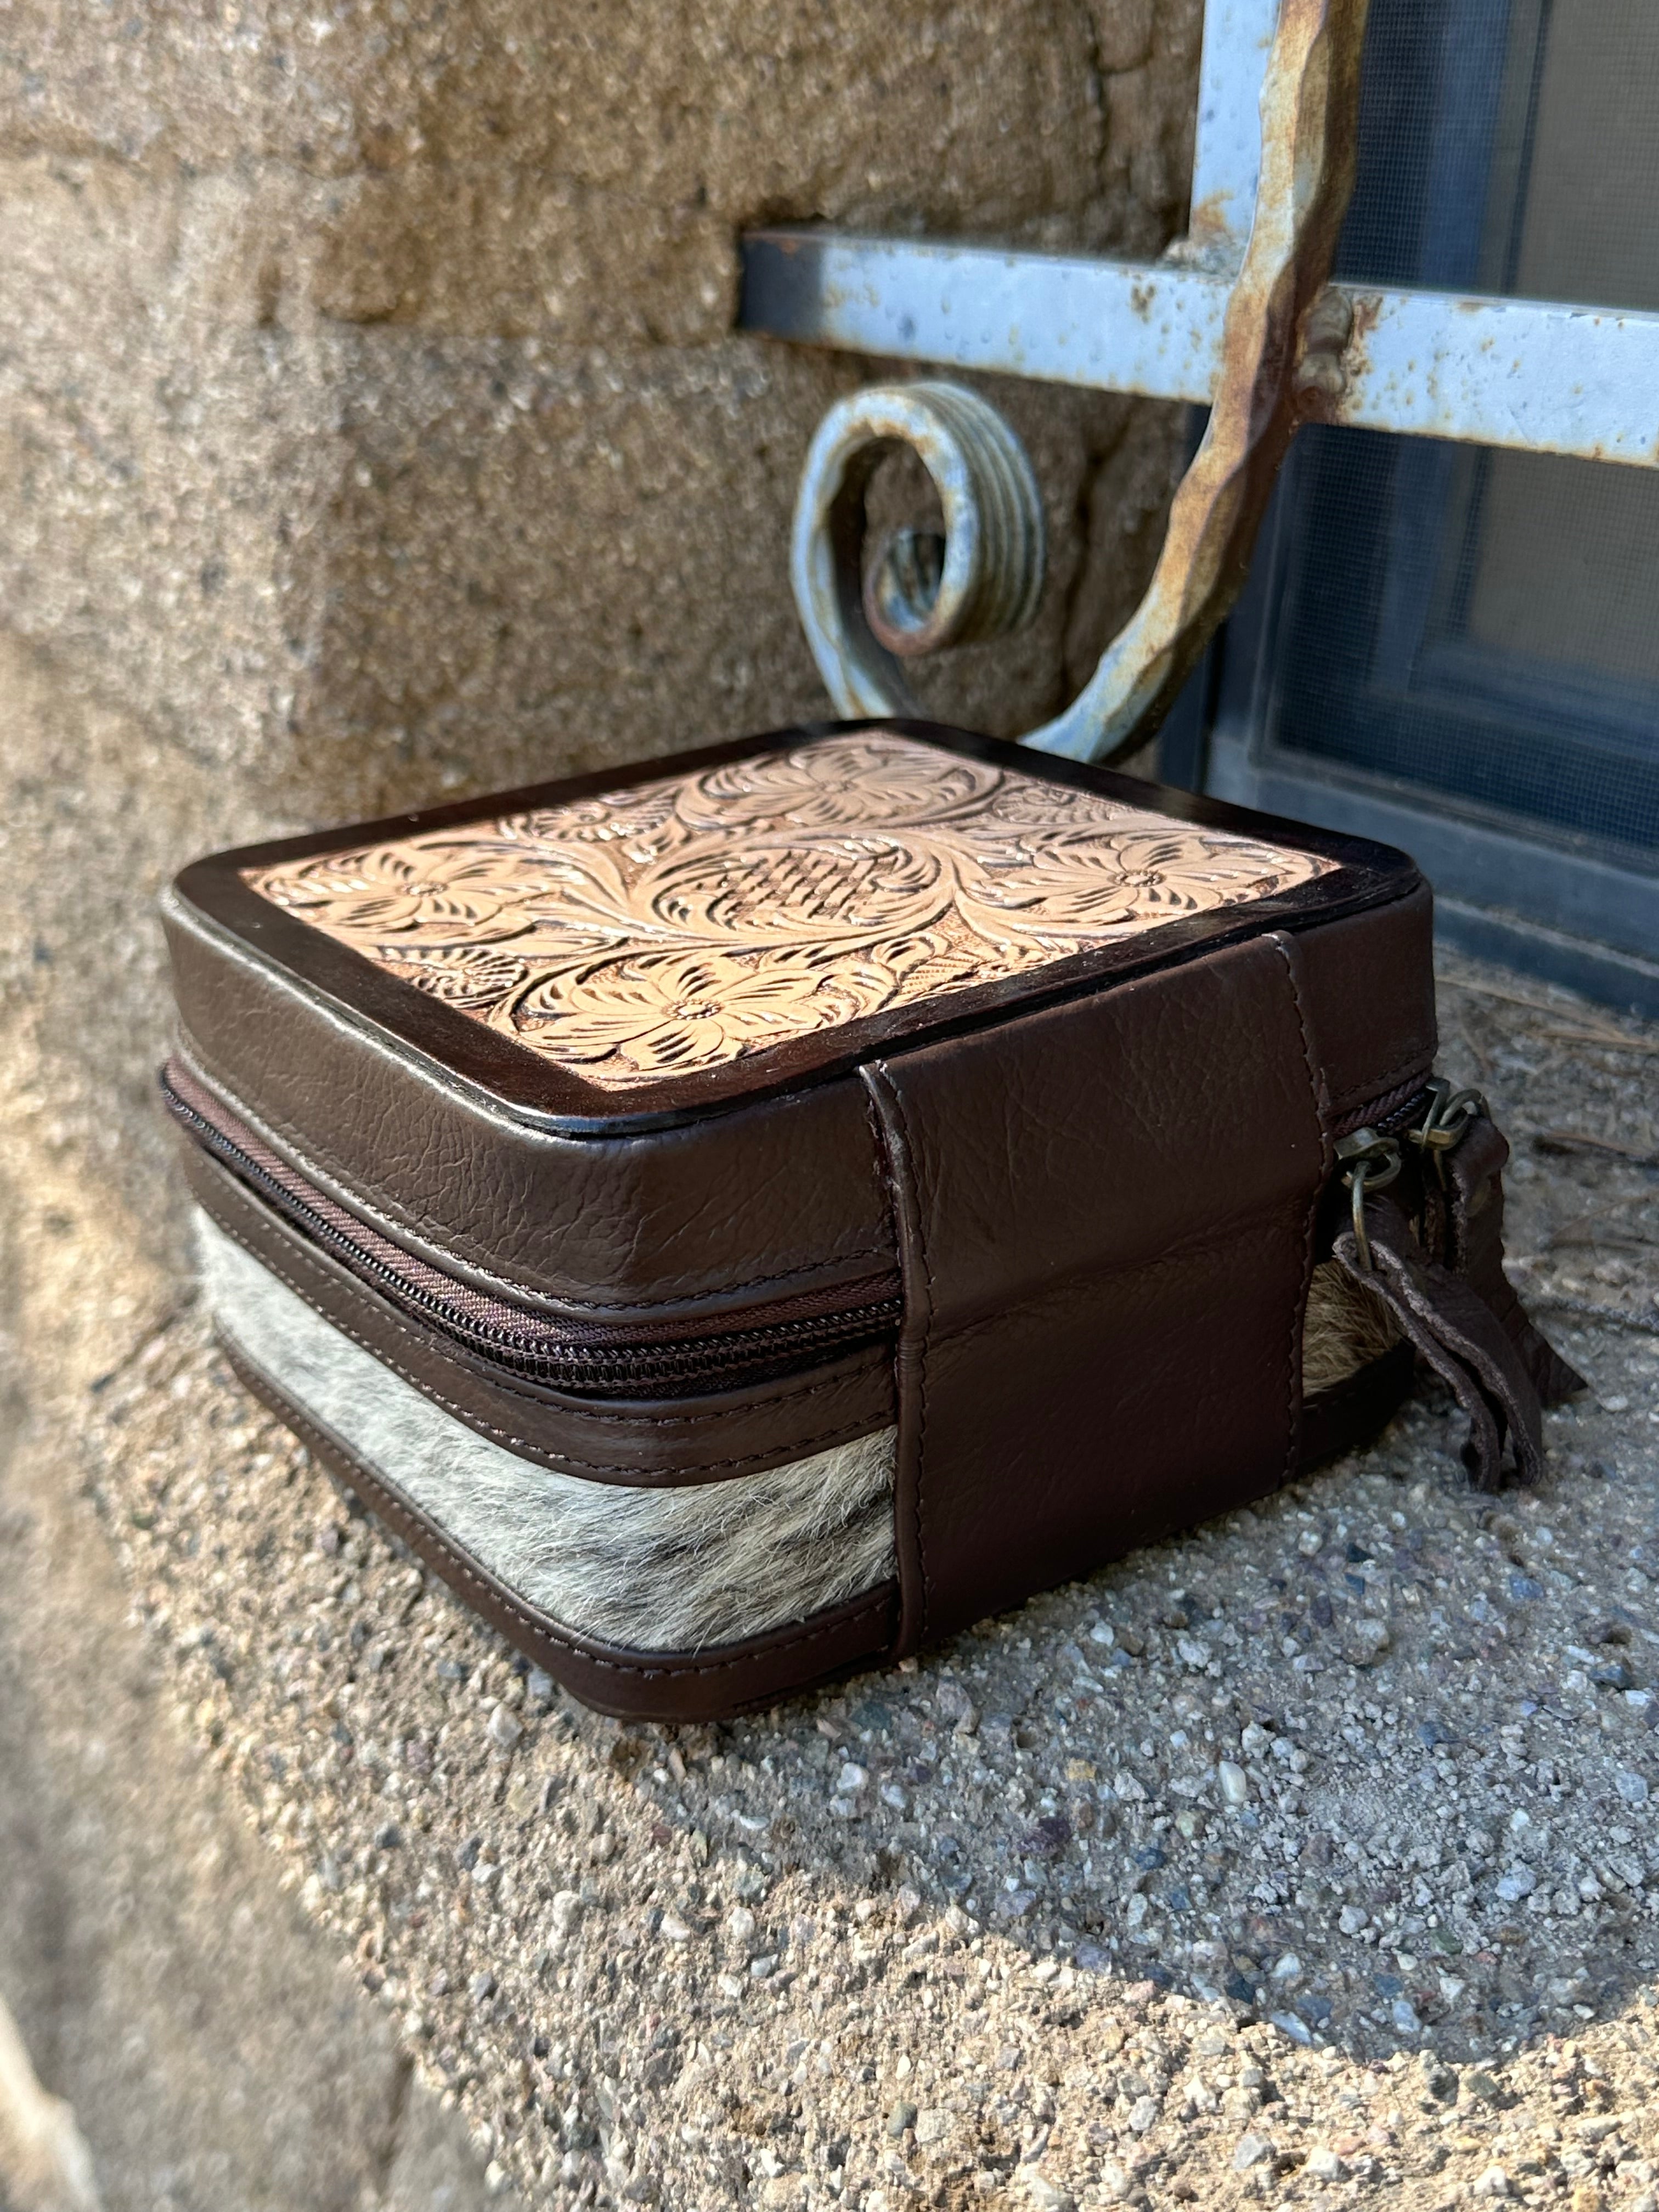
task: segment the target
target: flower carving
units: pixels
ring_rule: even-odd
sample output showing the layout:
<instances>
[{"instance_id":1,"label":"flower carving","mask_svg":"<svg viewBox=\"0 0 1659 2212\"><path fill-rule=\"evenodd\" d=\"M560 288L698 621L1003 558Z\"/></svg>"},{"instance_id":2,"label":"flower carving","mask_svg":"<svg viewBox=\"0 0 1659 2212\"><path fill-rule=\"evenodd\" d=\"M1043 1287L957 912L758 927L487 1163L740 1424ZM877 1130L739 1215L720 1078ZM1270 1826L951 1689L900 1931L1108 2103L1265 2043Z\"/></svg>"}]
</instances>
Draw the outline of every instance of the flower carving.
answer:
<instances>
[{"instance_id":1,"label":"flower carving","mask_svg":"<svg viewBox=\"0 0 1659 2212\"><path fill-rule=\"evenodd\" d=\"M407 981L605 1088L622 1090L676 1073L709 1068L890 1009L1006 977L1185 916L1268 896L1322 874L1332 864L1311 854L1158 815L1103 796L878 730L831 736L610 793L246 872L254 890Z\"/></svg>"},{"instance_id":2,"label":"flower carving","mask_svg":"<svg viewBox=\"0 0 1659 2212\"><path fill-rule=\"evenodd\" d=\"M517 1003L516 1026L527 1042L580 1066L614 1056L641 1077L720 1065L765 1044L844 1023L864 1011L870 988L860 991L856 975L814 967L798 953L772 959L702 950L678 955L651 955L602 964L582 974L544 978ZM882 979L889 993L896 978Z\"/></svg>"}]
</instances>

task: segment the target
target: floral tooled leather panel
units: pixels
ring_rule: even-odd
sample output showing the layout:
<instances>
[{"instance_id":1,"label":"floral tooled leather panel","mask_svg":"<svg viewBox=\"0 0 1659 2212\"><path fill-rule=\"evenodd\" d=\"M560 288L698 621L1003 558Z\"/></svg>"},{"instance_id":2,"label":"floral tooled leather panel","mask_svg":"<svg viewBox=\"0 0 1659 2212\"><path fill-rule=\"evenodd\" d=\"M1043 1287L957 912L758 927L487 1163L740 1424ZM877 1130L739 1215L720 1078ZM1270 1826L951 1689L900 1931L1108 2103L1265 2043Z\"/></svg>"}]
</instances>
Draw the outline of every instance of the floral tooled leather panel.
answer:
<instances>
[{"instance_id":1,"label":"floral tooled leather panel","mask_svg":"<svg viewBox=\"0 0 1659 2212\"><path fill-rule=\"evenodd\" d=\"M397 975L602 1087L615 1090L737 1060L750 1053L919 1000L1004 979L1183 917L1260 899L1328 873L1331 860L1177 820L879 730L830 737L577 800L243 872L254 890Z\"/></svg>"}]
</instances>

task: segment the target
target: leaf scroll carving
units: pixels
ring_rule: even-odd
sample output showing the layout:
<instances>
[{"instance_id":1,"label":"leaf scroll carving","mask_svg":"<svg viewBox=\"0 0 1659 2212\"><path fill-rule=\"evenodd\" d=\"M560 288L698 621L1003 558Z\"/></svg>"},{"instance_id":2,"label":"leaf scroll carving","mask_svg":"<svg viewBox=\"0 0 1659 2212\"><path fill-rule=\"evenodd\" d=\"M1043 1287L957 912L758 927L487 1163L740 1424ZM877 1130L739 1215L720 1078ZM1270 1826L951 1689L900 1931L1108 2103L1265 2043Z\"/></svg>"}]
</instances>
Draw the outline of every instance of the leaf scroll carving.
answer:
<instances>
[{"instance_id":1,"label":"leaf scroll carving","mask_svg":"<svg viewBox=\"0 0 1659 2212\"><path fill-rule=\"evenodd\" d=\"M769 1047L922 1000L1000 980L1179 918L1264 897L1312 879L1332 865L1317 856L1184 822L878 730L833 736L580 799L246 872L256 891L414 985L608 1090L724 1065Z\"/></svg>"}]
</instances>

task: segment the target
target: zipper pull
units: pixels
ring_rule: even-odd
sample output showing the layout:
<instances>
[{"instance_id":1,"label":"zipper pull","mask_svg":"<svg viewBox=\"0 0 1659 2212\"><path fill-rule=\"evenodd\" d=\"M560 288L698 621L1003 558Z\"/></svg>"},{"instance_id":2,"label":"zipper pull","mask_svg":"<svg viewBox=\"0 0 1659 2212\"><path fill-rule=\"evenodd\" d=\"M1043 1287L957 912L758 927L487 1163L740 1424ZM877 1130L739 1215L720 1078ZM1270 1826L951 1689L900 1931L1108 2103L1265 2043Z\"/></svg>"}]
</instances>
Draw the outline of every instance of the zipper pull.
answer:
<instances>
[{"instance_id":1,"label":"zipper pull","mask_svg":"<svg viewBox=\"0 0 1659 2212\"><path fill-rule=\"evenodd\" d=\"M1334 1256L1350 1275L1387 1307L1403 1334L1451 1391L1470 1424L1464 1456L1475 1488L1492 1492L1501 1486L1507 1453L1518 1481L1530 1485L1540 1477L1544 1462L1541 1409L1537 1389L1520 1349L1475 1285L1425 1255L1409 1222L1391 1200L1371 1204L1363 1259L1359 1235L1343 1231L1334 1240ZM1366 1178L1364 1161L1358 1161L1354 1174L1362 1185Z\"/></svg>"},{"instance_id":2,"label":"zipper pull","mask_svg":"<svg viewBox=\"0 0 1659 2212\"><path fill-rule=\"evenodd\" d=\"M1502 1167L1508 1151L1480 1093L1433 1079L1414 1121L1395 1136L1367 1126L1337 1141L1335 1157L1348 1166L1343 1180L1352 1196L1352 1227L1335 1237L1332 1255L1353 1279L1381 1301L1414 1348L1449 1388L1470 1422L1464 1456L1476 1488L1497 1490L1508 1459L1521 1482L1535 1482L1543 1470L1542 1401L1553 1404L1583 1383L1528 1322L1502 1266ZM1450 1246L1444 1264L1423 1248L1419 1230L1393 1200L1376 1196L1400 1174L1407 1142L1425 1162L1421 1194L1425 1233L1437 1250L1443 1238ZM1444 1196L1437 1199L1425 1173L1431 1158ZM1467 1150L1459 1150L1472 1130L1480 1133Z\"/></svg>"},{"instance_id":3,"label":"zipper pull","mask_svg":"<svg viewBox=\"0 0 1659 2212\"><path fill-rule=\"evenodd\" d=\"M1337 1160L1352 1164L1341 1180L1352 1194L1352 1230L1357 1255L1366 1273L1373 1272L1372 1260L1364 1215L1366 1199L1392 1183L1401 1171L1402 1158L1397 1139L1366 1126L1336 1141L1334 1151Z\"/></svg>"},{"instance_id":4,"label":"zipper pull","mask_svg":"<svg viewBox=\"0 0 1659 2212\"><path fill-rule=\"evenodd\" d=\"M1447 1155L1458 1146L1475 1120L1491 1118L1485 1096L1474 1087L1456 1090L1443 1078L1433 1078L1426 1086L1431 1098L1421 1121L1406 1130L1406 1139L1432 1159L1440 1187L1445 1188Z\"/></svg>"}]
</instances>

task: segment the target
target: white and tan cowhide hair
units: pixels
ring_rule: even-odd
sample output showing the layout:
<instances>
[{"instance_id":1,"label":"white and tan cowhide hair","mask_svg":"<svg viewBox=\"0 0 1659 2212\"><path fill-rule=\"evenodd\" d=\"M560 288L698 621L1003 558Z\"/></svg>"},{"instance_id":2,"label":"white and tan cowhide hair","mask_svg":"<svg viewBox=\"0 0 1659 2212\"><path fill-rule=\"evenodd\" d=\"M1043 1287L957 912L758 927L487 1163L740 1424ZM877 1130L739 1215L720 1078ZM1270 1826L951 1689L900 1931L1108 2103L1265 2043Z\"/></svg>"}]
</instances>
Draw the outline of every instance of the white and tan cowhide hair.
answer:
<instances>
[{"instance_id":1,"label":"white and tan cowhide hair","mask_svg":"<svg viewBox=\"0 0 1659 2212\"><path fill-rule=\"evenodd\" d=\"M327 1322L198 1211L196 1227L206 1292L218 1327L234 1346L394 1491L402 1493L523 1599L569 1628L639 1650L688 1650L740 1639L857 1595L895 1572L891 1501L895 1434L889 1429L779 1468L713 1484L665 1488L613 1486L548 1469L484 1438L435 1405Z\"/></svg>"},{"instance_id":2,"label":"white and tan cowhide hair","mask_svg":"<svg viewBox=\"0 0 1659 2212\"><path fill-rule=\"evenodd\" d=\"M663 1488L607 1486L545 1468L484 1438L436 1406L333 1327L198 1211L196 1224L205 1290L218 1327L234 1347L397 1492L422 1510L522 1599L567 1627L635 1650L690 1651L756 1635L855 1596L896 1573L892 1504L896 1432L890 1428L775 1469L714 1484ZM1393 1342L1380 1309L1329 1263L1315 1270L1304 1344L1304 1380L1310 1391L1330 1388Z\"/></svg>"},{"instance_id":3,"label":"white and tan cowhide hair","mask_svg":"<svg viewBox=\"0 0 1659 2212\"><path fill-rule=\"evenodd\" d=\"M1401 1333L1389 1311L1332 1260L1318 1264L1312 1272L1304 1329L1302 1380L1304 1395L1312 1396L1328 1390L1391 1350L1401 1340Z\"/></svg>"}]
</instances>

